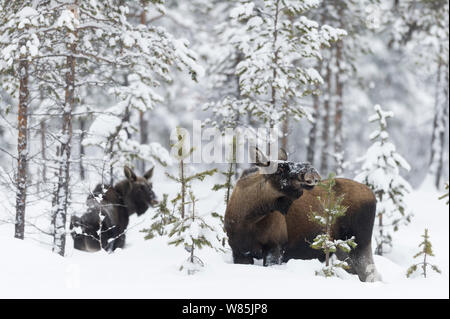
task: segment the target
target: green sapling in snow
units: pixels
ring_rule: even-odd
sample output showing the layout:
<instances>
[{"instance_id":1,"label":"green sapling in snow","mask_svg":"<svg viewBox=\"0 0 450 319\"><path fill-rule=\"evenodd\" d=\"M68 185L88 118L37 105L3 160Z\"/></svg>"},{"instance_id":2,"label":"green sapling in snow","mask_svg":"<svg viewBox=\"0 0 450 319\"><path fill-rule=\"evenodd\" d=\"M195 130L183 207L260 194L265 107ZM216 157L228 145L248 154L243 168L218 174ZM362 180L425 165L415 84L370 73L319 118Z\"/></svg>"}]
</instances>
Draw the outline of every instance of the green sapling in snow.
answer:
<instances>
[{"instance_id":1,"label":"green sapling in snow","mask_svg":"<svg viewBox=\"0 0 450 319\"><path fill-rule=\"evenodd\" d=\"M345 240L334 240L332 233L333 226L339 217L344 216L347 210L347 207L343 206L342 203L344 195L337 196L334 190L335 182L335 176L332 172L328 177L328 179L320 183L317 187L322 187L326 192L324 197L318 196L318 199L323 209L323 212L310 211L309 216L310 220L320 225L323 229L323 233L316 236L311 245L312 249L322 250L325 255L325 267L315 273L317 275L321 275L326 277L337 276L336 269L339 268L348 269L349 267L346 261L337 261L331 258L331 254L336 252L337 248L347 253L352 249L356 247L355 238L354 236Z\"/></svg>"},{"instance_id":2,"label":"green sapling in snow","mask_svg":"<svg viewBox=\"0 0 450 319\"><path fill-rule=\"evenodd\" d=\"M427 267L429 266L434 272L441 273L440 269L435 265L428 262L430 261L426 258L434 256L434 254L432 249L432 245L429 239L428 230L429 229L425 229L423 237L423 241L419 245L419 247L422 247L422 250L413 257L416 258L423 256L423 261L413 265L408 269L406 275L408 278L419 269L419 265L422 270L422 274L426 279L427 275Z\"/></svg>"}]
</instances>

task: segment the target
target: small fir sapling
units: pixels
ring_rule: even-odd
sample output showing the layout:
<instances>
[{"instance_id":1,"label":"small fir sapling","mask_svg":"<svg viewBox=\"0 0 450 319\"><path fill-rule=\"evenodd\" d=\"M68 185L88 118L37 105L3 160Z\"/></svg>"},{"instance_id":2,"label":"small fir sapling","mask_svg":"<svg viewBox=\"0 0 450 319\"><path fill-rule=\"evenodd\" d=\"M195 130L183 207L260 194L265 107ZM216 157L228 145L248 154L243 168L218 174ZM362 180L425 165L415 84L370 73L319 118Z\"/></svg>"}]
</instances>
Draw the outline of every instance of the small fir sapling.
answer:
<instances>
[{"instance_id":1,"label":"small fir sapling","mask_svg":"<svg viewBox=\"0 0 450 319\"><path fill-rule=\"evenodd\" d=\"M236 173L236 164L237 140L236 136L233 136L231 142L230 140L230 145L232 150L230 155L227 159L227 163L228 163L226 171L219 172L225 177L225 182L222 184L214 184L212 191L218 191L224 189L225 191L225 195L224 199L225 201L225 205L227 205L231 195L231 191L233 187L233 177Z\"/></svg>"},{"instance_id":2,"label":"small fir sapling","mask_svg":"<svg viewBox=\"0 0 450 319\"><path fill-rule=\"evenodd\" d=\"M196 250L199 250L206 246L214 248L212 242L217 241L214 228L208 224L208 222L204 217L197 215L196 208L197 199L191 190L189 193L189 201L184 204L189 204L190 208L189 213L183 218L178 219L174 224L168 236L173 239L168 244L177 246L182 244L189 255L188 259L180 266L179 270L181 271L185 270L188 275L194 274L200 270L204 266L204 262L199 257L195 255Z\"/></svg>"},{"instance_id":3,"label":"small fir sapling","mask_svg":"<svg viewBox=\"0 0 450 319\"><path fill-rule=\"evenodd\" d=\"M337 276L336 269L339 268L347 269L349 266L346 261L337 261L332 259L330 254L335 252L339 249L347 253L353 248L357 247L354 236L346 240L334 240L332 233L333 226L339 217L344 216L347 210L347 207L343 206L344 195L337 196L334 190L335 183L335 176L332 172L325 181L321 182L318 186L325 190L325 195L322 197L318 195L318 200L322 208L322 212L310 211L309 216L310 220L320 225L323 229L323 233L316 236L311 246L313 249L322 250L325 255L325 267L315 273L319 275L327 277Z\"/></svg>"},{"instance_id":4,"label":"small fir sapling","mask_svg":"<svg viewBox=\"0 0 450 319\"><path fill-rule=\"evenodd\" d=\"M176 143L172 145L172 155L179 161L179 172L178 177L166 172L168 178L180 185L180 190L170 202L173 208L172 213L167 206L167 195L165 195L159 207L158 212L154 219L158 219L147 231L146 239L154 238L155 234L164 235L168 234L169 240L169 245L183 245L190 255L188 259L180 266L180 271L185 270L189 275L199 271L204 264L202 260L194 254L196 251L201 249L205 246L217 249L215 243L219 241L216 230L210 224L209 215L201 215L196 210L196 205L198 201L193 192L191 185L193 181L202 181L208 176L214 175L217 171L216 169L208 170L189 175L188 167L185 160L193 153L194 149L187 146L185 132L178 128L175 137Z\"/></svg>"},{"instance_id":5,"label":"small fir sapling","mask_svg":"<svg viewBox=\"0 0 450 319\"><path fill-rule=\"evenodd\" d=\"M435 255L432 250L432 245L429 239L428 230L429 229L425 229L424 234L420 237L423 237L423 241L419 245L419 247L422 247L422 250L413 257L416 258L423 256L423 261L415 264L410 267L407 271L406 275L408 278L417 271L419 266L422 268L422 273L423 277L427 278L427 268L428 266L437 273L441 273L440 269L435 265L428 262L427 257L431 257Z\"/></svg>"}]
</instances>

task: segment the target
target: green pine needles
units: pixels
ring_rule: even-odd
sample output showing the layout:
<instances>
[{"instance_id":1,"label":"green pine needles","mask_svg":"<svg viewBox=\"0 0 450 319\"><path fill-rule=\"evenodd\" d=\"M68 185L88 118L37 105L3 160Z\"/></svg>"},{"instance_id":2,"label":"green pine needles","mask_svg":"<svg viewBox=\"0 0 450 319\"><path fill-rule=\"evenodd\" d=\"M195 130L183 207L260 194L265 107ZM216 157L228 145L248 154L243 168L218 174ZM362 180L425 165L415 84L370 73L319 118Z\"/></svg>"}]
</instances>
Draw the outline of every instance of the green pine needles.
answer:
<instances>
[{"instance_id":1,"label":"green pine needles","mask_svg":"<svg viewBox=\"0 0 450 319\"><path fill-rule=\"evenodd\" d=\"M324 189L326 195L317 197L323 210L317 212L311 210L309 214L310 220L320 225L323 229L323 233L316 236L311 246L313 249L322 250L325 255L325 266L315 274L327 277L337 276L336 270L337 268L348 269L349 267L346 261L337 261L331 257L331 254L335 252L339 249L347 253L349 253L351 249L356 247L357 245L354 240L354 236L346 240L333 240L332 230L334 225L338 218L346 214L347 208L342 203L344 199L344 195L337 196L334 190L335 182L335 176L332 172L326 180L321 182L318 186Z\"/></svg>"},{"instance_id":2,"label":"green pine needles","mask_svg":"<svg viewBox=\"0 0 450 319\"><path fill-rule=\"evenodd\" d=\"M198 200L192 190L192 182L197 181L202 181L208 176L214 175L218 169L206 170L201 172L189 173L189 168L185 161L193 152L194 148L188 149L184 142L186 138L183 134L183 130L177 129L176 143L171 146L177 148L174 156L178 160L179 172L177 176L171 174L166 172L166 176L173 181L180 185L180 190L170 202L172 210L169 209L168 195L165 194L163 200L159 205L156 215L152 218L153 222L151 227L142 231L147 232L146 239L151 239L158 235L162 236L167 235L169 239L169 245L177 246L182 245L189 254L189 258L179 267L180 271L186 271L189 275L195 273L201 269L204 265L203 261L195 255L196 251L206 246L219 250L220 240L215 229L211 224L212 220L208 218L213 216L213 214L202 215L197 210L197 204Z\"/></svg>"},{"instance_id":3,"label":"green pine needles","mask_svg":"<svg viewBox=\"0 0 450 319\"><path fill-rule=\"evenodd\" d=\"M430 238L428 234L428 229L425 229L423 237L423 241L418 245L423 249L413 257L417 258L423 256L422 262L417 263L411 266L407 271L406 275L408 278L417 271L420 267L422 270L422 274L425 279L427 276L427 267L429 266L434 272L441 273L440 269L435 265L428 262L427 257L431 257L435 255L434 254L432 249L432 245L430 241Z\"/></svg>"},{"instance_id":4,"label":"green pine needles","mask_svg":"<svg viewBox=\"0 0 450 319\"><path fill-rule=\"evenodd\" d=\"M157 236L163 236L168 234L167 228L166 226L174 223L177 219L173 211L169 210L168 205L168 194L163 194L163 200L159 204L155 214L152 218L152 223L149 228L141 230L146 234L145 239L152 239Z\"/></svg>"},{"instance_id":5,"label":"green pine needles","mask_svg":"<svg viewBox=\"0 0 450 319\"><path fill-rule=\"evenodd\" d=\"M439 197L439 201L440 200L447 198L447 200L446 204L449 205L449 185L448 181L445 185L445 190L448 192L443 195Z\"/></svg>"}]
</instances>

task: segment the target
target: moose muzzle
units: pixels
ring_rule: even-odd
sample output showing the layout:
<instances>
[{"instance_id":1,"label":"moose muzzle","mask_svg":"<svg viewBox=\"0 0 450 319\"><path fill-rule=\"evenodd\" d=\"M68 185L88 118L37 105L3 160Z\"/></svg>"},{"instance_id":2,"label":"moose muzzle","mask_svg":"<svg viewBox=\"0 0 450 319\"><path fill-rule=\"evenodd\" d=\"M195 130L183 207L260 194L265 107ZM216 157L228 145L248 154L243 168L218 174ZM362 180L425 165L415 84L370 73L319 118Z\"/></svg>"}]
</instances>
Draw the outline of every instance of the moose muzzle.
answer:
<instances>
[{"instance_id":1,"label":"moose muzzle","mask_svg":"<svg viewBox=\"0 0 450 319\"><path fill-rule=\"evenodd\" d=\"M300 182L304 185L309 187L313 187L317 185L321 179L321 177L314 167L310 166L312 165L307 164L305 168L300 172L299 176Z\"/></svg>"}]
</instances>

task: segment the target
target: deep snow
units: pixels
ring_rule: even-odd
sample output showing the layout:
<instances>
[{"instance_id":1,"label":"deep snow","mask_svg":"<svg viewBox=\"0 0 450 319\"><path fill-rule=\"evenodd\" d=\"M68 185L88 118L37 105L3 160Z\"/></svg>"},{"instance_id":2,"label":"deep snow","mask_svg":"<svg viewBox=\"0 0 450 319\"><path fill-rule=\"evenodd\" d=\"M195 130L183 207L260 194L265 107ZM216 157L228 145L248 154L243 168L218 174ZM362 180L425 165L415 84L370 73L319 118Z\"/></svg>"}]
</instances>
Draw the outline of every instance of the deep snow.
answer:
<instances>
[{"instance_id":1,"label":"deep snow","mask_svg":"<svg viewBox=\"0 0 450 319\"><path fill-rule=\"evenodd\" d=\"M112 254L103 253L86 253L73 250L69 237L67 256L63 258L51 252L48 247L30 238L23 241L13 239L13 228L11 224L0 224L0 298L206 298L449 298L449 211L445 201L437 199L440 194L427 185L409 194L407 200L415 215L411 224L394 233L394 249L386 256L375 256L376 265L383 278L383 282L371 283L361 283L355 275L341 273L342 278L326 278L315 276L314 272L322 267L319 261L292 260L279 266L263 267L259 261L254 265L233 265L230 251L221 254L206 248L197 254L207 264L202 271L190 277L177 269L189 255L182 247L168 246L165 238L143 240L144 234L139 231L149 225L149 213L141 217L133 216L127 236L127 247ZM429 228L431 239L436 257L431 260L441 268L443 274L429 273L429 277L424 279L420 275L408 280L405 275L407 269L413 262L413 255L419 250L418 246L425 227ZM207 181L195 184L193 188L200 200L200 210L207 211L214 210L223 213L223 194L210 191L213 181ZM160 198L164 192L174 193L175 187L160 172L155 178L154 187ZM30 208L30 215L43 207L43 202ZM0 210L0 220L8 218L8 214ZM2 206L6 205L2 198Z\"/></svg>"}]
</instances>

